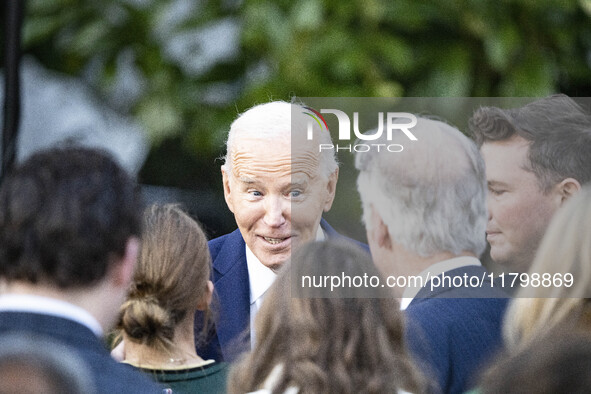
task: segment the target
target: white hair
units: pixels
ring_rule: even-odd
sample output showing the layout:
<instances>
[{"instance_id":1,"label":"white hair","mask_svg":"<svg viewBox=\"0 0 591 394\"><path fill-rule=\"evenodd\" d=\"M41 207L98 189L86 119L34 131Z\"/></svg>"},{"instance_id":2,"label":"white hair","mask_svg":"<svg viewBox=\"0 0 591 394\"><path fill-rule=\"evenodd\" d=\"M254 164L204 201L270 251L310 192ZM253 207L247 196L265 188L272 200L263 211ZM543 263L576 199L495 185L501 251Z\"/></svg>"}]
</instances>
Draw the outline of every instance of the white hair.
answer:
<instances>
[{"instance_id":1,"label":"white hair","mask_svg":"<svg viewBox=\"0 0 591 394\"><path fill-rule=\"evenodd\" d=\"M226 143L226 154L223 158L224 162L222 166L225 171L229 173L232 165L231 154L237 138L246 134L255 135L260 138L271 139L291 138L292 146L305 139L308 125L311 121L313 129L313 140L317 140L319 144L333 144L328 129L319 127L305 112L311 113L306 108L298 104L293 104L282 101L275 101L254 106L240 115L231 125ZM323 152L317 151L320 156L320 173L327 178L337 170L338 166L334 150L324 150Z\"/></svg>"},{"instance_id":2,"label":"white hair","mask_svg":"<svg viewBox=\"0 0 591 394\"><path fill-rule=\"evenodd\" d=\"M468 250L479 257L486 245L485 232L487 219L486 202L486 183L484 162L475 144L457 129L440 121L417 117L417 124L412 130L418 141L410 141L403 133L393 134L393 141L386 141L384 137L379 143L404 145L402 152L394 153L383 149L379 152L371 151L356 154L356 168L360 171L357 184L363 207L363 221L368 228L372 227L370 205L374 208L388 228L391 238L408 250L424 257L441 252L450 252L457 255Z\"/></svg>"}]
</instances>

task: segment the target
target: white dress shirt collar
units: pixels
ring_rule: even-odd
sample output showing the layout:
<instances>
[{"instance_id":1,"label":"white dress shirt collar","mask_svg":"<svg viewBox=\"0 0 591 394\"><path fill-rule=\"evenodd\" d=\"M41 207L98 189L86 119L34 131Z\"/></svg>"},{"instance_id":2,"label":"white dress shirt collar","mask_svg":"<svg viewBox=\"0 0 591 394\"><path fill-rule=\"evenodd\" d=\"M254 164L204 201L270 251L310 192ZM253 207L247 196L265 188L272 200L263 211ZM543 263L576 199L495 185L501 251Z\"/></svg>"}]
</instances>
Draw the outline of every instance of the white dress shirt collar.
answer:
<instances>
[{"instance_id":1,"label":"white dress shirt collar","mask_svg":"<svg viewBox=\"0 0 591 394\"><path fill-rule=\"evenodd\" d=\"M460 256L433 264L419 274L422 279L423 287L427 286L427 278L433 278L445 272L459 268L469 266L481 266L481 262L476 257L470 256ZM409 286L404 290L400 305L400 310L405 310L417 294L421 289L421 287Z\"/></svg>"},{"instance_id":2,"label":"white dress shirt collar","mask_svg":"<svg viewBox=\"0 0 591 394\"><path fill-rule=\"evenodd\" d=\"M79 323L90 329L97 337L103 336L103 329L97 320L87 311L80 307L64 301L53 298L27 294L5 294L0 296L0 312L22 312L49 315L66 319Z\"/></svg>"},{"instance_id":3,"label":"white dress shirt collar","mask_svg":"<svg viewBox=\"0 0 591 394\"><path fill-rule=\"evenodd\" d=\"M250 306L250 322L251 344L251 348L254 348L255 341L254 322L255 317L262 303L263 297L266 292L270 288L277 276L271 269L262 264L258 258L254 254L246 244L246 260L249 278ZM316 241L322 241L326 238L323 230L318 226L316 237Z\"/></svg>"}]
</instances>

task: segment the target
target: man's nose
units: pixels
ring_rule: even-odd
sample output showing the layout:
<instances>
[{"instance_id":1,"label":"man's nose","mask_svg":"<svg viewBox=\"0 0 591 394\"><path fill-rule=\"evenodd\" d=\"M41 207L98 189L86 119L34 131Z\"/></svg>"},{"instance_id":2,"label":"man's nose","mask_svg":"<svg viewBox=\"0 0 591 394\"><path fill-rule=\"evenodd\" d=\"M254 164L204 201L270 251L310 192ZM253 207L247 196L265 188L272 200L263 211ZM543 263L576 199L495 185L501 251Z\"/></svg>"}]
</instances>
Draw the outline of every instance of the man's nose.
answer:
<instances>
[{"instance_id":1,"label":"man's nose","mask_svg":"<svg viewBox=\"0 0 591 394\"><path fill-rule=\"evenodd\" d=\"M286 222L286 213L290 202L280 197L268 197L265 202L265 212L264 221L268 226L273 227L278 227L282 225Z\"/></svg>"},{"instance_id":2,"label":"man's nose","mask_svg":"<svg viewBox=\"0 0 591 394\"><path fill-rule=\"evenodd\" d=\"M492 213L494 208L493 205L493 199L491 198L491 194L490 190L487 194L486 203L487 212L489 222L492 218Z\"/></svg>"}]
</instances>

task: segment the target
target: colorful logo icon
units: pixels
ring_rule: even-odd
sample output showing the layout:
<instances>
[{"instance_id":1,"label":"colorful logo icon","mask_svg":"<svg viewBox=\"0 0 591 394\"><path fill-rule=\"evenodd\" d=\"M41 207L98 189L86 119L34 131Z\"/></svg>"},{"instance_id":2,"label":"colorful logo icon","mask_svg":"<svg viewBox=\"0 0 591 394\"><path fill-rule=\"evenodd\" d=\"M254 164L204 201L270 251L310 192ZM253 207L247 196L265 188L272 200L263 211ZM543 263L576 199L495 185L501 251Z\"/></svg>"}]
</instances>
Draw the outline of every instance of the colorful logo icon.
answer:
<instances>
[{"instance_id":1,"label":"colorful logo icon","mask_svg":"<svg viewBox=\"0 0 591 394\"><path fill-rule=\"evenodd\" d=\"M303 107L306 109L312 112L313 113L306 112L302 112L305 114L313 118L318 124L321 129L322 129L322 123L323 123L327 131L328 127L326 122L322 115L317 111L310 107Z\"/></svg>"}]
</instances>

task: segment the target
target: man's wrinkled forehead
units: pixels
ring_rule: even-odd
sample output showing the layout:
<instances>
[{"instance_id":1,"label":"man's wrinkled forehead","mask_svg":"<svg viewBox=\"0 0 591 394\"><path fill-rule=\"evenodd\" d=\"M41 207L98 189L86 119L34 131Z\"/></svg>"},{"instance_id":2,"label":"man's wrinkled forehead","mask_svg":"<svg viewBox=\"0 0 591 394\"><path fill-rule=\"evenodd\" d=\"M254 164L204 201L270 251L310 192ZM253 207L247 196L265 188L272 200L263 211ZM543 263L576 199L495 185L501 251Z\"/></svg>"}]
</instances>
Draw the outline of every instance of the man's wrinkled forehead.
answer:
<instances>
[{"instance_id":1,"label":"man's wrinkled forehead","mask_svg":"<svg viewBox=\"0 0 591 394\"><path fill-rule=\"evenodd\" d=\"M237 138L231 156L232 170L235 177L251 176L260 172L281 176L302 173L313 179L319 174L320 166L320 156L315 150L314 145L309 143L293 144L288 135L264 138L254 135L244 135Z\"/></svg>"}]
</instances>

